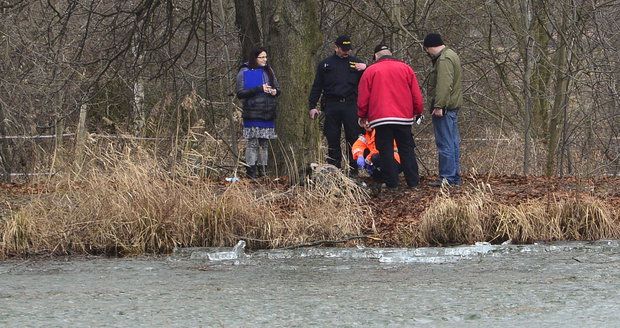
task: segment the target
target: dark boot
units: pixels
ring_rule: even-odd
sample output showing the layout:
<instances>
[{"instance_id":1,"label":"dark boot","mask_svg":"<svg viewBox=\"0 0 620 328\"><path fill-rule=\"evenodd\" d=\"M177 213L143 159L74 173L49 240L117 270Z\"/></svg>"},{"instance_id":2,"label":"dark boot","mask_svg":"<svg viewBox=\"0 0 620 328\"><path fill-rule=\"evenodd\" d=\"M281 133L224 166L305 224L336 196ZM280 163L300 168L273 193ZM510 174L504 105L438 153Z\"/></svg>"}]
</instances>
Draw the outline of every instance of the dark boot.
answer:
<instances>
[{"instance_id":1,"label":"dark boot","mask_svg":"<svg viewBox=\"0 0 620 328\"><path fill-rule=\"evenodd\" d=\"M257 177L257 167L256 165L246 166L246 174L248 178L252 179L256 179Z\"/></svg>"},{"instance_id":2,"label":"dark boot","mask_svg":"<svg viewBox=\"0 0 620 328\"><path fill-rule=\"evenodd\" d=\"M267 174L267 166L265 165L258 165L258 177L265 177Z\"/></svg>"}]
</instances>

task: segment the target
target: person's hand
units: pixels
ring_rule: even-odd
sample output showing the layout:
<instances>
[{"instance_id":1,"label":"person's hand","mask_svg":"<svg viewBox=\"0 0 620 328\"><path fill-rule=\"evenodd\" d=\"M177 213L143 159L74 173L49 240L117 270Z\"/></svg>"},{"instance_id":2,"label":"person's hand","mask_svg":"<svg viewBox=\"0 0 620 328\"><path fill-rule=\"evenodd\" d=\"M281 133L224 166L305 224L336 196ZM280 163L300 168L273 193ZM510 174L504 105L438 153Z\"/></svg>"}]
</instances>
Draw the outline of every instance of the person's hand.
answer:
<instances>
[{"instance_id":1,"label":"person's hand","mask_svg":"<svg viewBox=\"0 0 620 328\"><path fill-rule=\"evenodd\" d=\"M360 169L364 169L364 168L366 164L365 160L363 156L359 156L356 161L357 163L358 168Z\"/></svg>"},{"instance_id":2,"label":"person's hand","mask_svg":"<svg viewBox=\"0 0 620 328\"><path fill-rule=\"evenodd\" d=\"M309 110L309 115L311 119L314 119L320 115L321 111L316 108L314 108Z\"/></svg>"},{"instance_id":3,"label":"person's hand","mask_svg":"<svg viewBox=\"0 0 620 328\"><path fill-rule=\"evenodd\" d=\"M271 89L269 91L270 95L275 96L277 93L277 89L273 88L269 88Z\"/></svg>"},{"instance_id":4,"label":"person's hand","mask_svg":"<svg viewBox=\"0 0 620 328\"><path fill-rule=\"evenodd\" d=\"M355 67L357 71L362 71L366 69L367 65L364 63L355 63Z\"/></svg>"},{"instance_id":5,"label":"person's hand","mask_svg":"<svg viewBox=\"0 0 620 328\"><path fill-rule=\"evenodd\" d=\"M368 122L366 118L358 118L358 125L363 128L366 129L368 124Z\"/></svg>"},{"instance_id":6,"label":"person's hand","mask_svg":"<svg viewBox=\"0 0 620 328\"><path fill-rule=\"evenodd\" d=\"M270 88L269 84L263 84L262 87L263 87L263 91L266 93L271 93L271 86Z\"/></svg>"},{"instance_id":7,"label":"person's hand","mask_svg":"<svg viewBox=\"0 0 620 328\"><path fill-rule=\"evenodd\" d=\"M441 108L433 108L433 110L432 115L436 117L443 117L443 109Z\"/></svg>"}]
</instances>

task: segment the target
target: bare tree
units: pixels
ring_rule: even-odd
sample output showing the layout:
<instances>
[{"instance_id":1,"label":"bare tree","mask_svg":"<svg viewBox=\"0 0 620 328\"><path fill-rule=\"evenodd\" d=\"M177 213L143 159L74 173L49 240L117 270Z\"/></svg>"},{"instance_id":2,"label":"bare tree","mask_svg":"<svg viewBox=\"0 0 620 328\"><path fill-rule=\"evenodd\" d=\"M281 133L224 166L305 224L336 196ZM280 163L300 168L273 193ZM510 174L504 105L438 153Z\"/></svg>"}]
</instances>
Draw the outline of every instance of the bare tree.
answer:
<instances>
[{"instance_id":1,"label":"bare tree","mask_svg":"<svg viewBox=\"0 0 620 328\"><path fill-rule=\"evenodd\" d=\"M312 124L307 115L307 94L314 77L315 60L321 39L317 17L318 9L316 1L308 0L299 1L283 0L270 1L263 0L261 9L263 26L264 43L272 55L272 64L276 69L281 84L286 86L280 99L278 116L276 125L278 133L280 147L274 147L276 151L276 163L278 168L292 170L289 175L293 176L299 168L308 163L317 159L320 141L318 126Z\"/></svg>"},{"instance_id":2,"label":"bare tree","mask_svg":"<svg viewBox=\"0 0 620 328\"><path fill-rule=\"evenodd\" d=\"M380 42L390 42L397 56L410 63L423 83L430 67L418 41L428 32L440 32L447 44L459 53L463 62L465 106L460 124L465 138L493 135L517 136L516 146L504 149L504 171L538 174L618 174L620 170L620 77L619 52L620 7L617 0L544 0L442 1L392 0L214 1L210 0L56 1L21 0L0 2L0 94L1 136L57 134L56 143L39 137L30 139L4 138L0 150L4 175L51 167L54 162L49 150L71 148L81 111L89 132L137 133L143 136L182 137L199 118L206 122L206 133L225 143L226 154L219 154L222 168L236 167L241 117L231 92L238 61L251 46L266 45L282 87L278 120L277 167L294 169L320 157L321 139L318 126L305 117L307 95L317 61L331 50L333 39L337 34L350 33L355 43L355 54L370 61L373 47ZM416 130L417 135L432 137L429 123ZM188 96L201 102L196 106L181 106ZM476 153L469 147L465 155ZM483 144L476 151L487 151Z\"/></svg>"},{"instance_id":3,"label":"bare tree","mask_svg":"<svg viewBox=\"0 0 620 328\"><path fill-rule=\"evenodd\" d=\"M241 45L241 58L245 58L252 48L256 47L261 44L261 38L254 0L235 0L235 23L239 31L239 37Z\"/></svg>"}]
</instances>

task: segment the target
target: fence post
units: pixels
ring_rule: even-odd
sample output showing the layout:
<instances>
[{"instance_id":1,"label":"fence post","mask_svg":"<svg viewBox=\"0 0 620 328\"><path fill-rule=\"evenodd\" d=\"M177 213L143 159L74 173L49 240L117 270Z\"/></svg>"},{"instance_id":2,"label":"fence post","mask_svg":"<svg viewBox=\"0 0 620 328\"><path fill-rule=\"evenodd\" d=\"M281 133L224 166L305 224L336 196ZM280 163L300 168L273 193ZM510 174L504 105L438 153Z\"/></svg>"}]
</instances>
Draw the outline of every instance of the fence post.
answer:
<instances>
[{"instance_id":1,"label":"fence post","mask_svg":"<svg viewBox=\"0 0 620 328\"><path fill-rule=\"evenodd\" d=\"M7 139L1 140L0 155L0 160L4 169L4 175L1 181L7 182L11 182L11 177L12 169L9 156L11 152L11 145L10 147L11 140ZM0 133L3 137L7 135L5 117L2 102L0 102Z\"/></svg>"},{"instance_id":2,"label":"fence post","mask_svg":"<svg viewBox=\"0 0 620 328\"><path fill-rule=\"evenodd\" d=\"M62 118L57 118L55 122L55 127L54 125L55 133L55 145L56 151L58 151L62 148L63 144L64 121L64 119Z\"/></svg>"},{"instance_id":3,"label":"fence post","mask_svg":"<svg viewBox=\"0 0 620 328\"><path fill-rule=\"evenodd\" d=\"M80 108L78 125L77 127L76 136L75 151L76 163L81 164L83 159L84 151L85 140L87 136L86 124L87 110L87 104L82 104Z\"/></svg>"}]
</instances>

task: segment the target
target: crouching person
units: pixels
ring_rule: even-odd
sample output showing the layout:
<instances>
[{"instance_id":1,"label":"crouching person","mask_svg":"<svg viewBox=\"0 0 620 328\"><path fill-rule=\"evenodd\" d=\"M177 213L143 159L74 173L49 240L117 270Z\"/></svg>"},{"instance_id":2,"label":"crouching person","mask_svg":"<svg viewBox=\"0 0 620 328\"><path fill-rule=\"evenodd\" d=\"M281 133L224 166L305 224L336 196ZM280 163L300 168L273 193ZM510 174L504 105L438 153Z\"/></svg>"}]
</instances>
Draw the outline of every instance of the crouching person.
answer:
<instances>
[{"instance_id":1,"label":"crouching person","mask_svg":"<svg viewBox=\"0 0 620 328\"><path fill-rule=\"evenodd\" d=\"M384 176L383 176L380 164L380 155L375 143L375 130L366 126L366 131L364 135L360 135L356 141L352 146L352 151L353 159L356 161L359 171L365 170L377 183L384 183ZM397 164L398 173L401 173L400 158L396 144L394 141L394 159Z\"/></svg>"}]
</instances>

